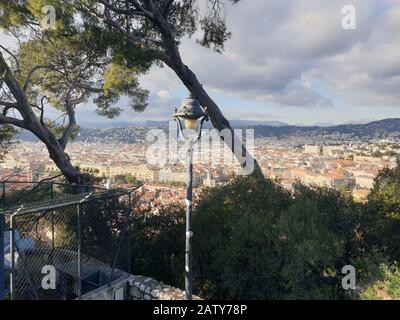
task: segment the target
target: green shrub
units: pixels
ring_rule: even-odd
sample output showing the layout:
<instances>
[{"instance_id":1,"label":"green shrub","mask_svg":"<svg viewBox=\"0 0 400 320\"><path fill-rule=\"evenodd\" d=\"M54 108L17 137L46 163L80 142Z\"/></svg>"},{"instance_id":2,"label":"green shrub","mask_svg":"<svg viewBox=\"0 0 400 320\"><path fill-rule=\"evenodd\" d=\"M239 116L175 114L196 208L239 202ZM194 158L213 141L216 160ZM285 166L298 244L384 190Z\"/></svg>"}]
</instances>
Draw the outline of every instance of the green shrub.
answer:
<instances>
[{"instance_id":1,"label":"green shrub","mask_svg":"<svg viewBox=\"0 0 400 320\"><path fill-rule=\"evenodd\" d=\"M382 279L375 282L364 290L360 295L361 299L368 300L393 300L391 299L400 300L400 268L398 264L394 264L392 265L382 265L379 269L382 275Z\"/></svg>"},{"instance_id":2,"label":"green shrub","mask_svg":"<svg viewBox=\"0 0 400 320\"><path fill-rule=\"evenodd\" d=\"M367 204L355 203L347 193L325 188L311 188L296 184L293 192L288 192L271 181L247 177L238 178L225 186L205 190L194 211L193 222L194 293L206 298L219 299L337 299L374 298L382 285L388 297L397 298L399 293L399 270L393 267L385 269L400 258L400 212L400 165L394 169L385 169L379 174ZM162 208L158 215L149 216L143 223L139 218L134 227L134 245L135 272L145 274L179 287L183 287L184 253L184 231L185 215L183 207L177 206L171 208ZM357 290L344 290L341 285L343 277L341 270L346 265L353 265L356 270Z\"/></svg>"}]
</instances>

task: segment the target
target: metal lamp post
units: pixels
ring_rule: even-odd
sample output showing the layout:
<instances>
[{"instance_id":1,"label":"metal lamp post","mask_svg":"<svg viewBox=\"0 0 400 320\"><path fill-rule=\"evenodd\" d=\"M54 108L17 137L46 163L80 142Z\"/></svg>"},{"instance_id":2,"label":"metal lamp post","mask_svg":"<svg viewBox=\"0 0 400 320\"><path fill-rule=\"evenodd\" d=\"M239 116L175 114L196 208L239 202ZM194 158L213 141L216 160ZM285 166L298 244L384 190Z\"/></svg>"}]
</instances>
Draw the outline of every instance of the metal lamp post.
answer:
<instances>
[{"instance_id":1,"label":"metal lamp post","mask_svg":"<svg viewBox=\"0 0 400 320\"><path fill-rule=\"evenodd\" d=\"M186 230L185 253L185 294L187 300L192 300L192 251L191 244L193 233L191 229L192 225L192 201L193 179L193 155L194 145L198 142L201 137L201 132L204 121L208 121L208 116L206 111L201 107L199 102L191 95L183 101L180 107L176 109L173 117L178 123L178 133L182 140L185 141L187 148L187 178L186 201ZM185 134L189 131L196 134Z\"/></svg>"}]
</instances>

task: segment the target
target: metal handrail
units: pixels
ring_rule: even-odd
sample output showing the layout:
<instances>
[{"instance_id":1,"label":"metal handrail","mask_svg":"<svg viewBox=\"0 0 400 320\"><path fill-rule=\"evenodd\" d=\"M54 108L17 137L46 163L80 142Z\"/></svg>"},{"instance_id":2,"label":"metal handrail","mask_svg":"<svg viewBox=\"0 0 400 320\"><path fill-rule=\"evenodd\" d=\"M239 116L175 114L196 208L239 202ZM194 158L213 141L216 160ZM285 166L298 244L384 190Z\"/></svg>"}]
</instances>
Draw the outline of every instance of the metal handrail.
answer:
<instances>
[{"instance_id":1,"label":"metal handrail","mask_svg":"<svg viewBox=\"0 0 400 320\"><path fill-rule=\"evenodd\" d=\"M42 184L48 184L59 185L75 187L88 187L100 190L108 190L105 188L91 185L83 184L79 184L54 181L22 181L6 180L2 180L1 179L0 184L6 183L7 184L37 184L35 185Z\"/></svg>"},{"instance_id":2,"label":"metal handrail","mask_svg":"<svg viewBox=\"0 0 400 320\"><path fill-rule=\"evenodd\" d=\"M29 214L39 210L50 210L59 209L67 206L91 202L97 200L107 198L113 198L131 194L138 189L143 186L141 185L130 188L124 189L116 189L106 190L105 188L103 192L95 193L81 193L70 197L66 197L54 200L46 201L41 201L32 203L28 205L24 205L3 211L0 210L0 213L6 215L18 215Z\"/></svg>"},{"instance_id":3,"label":"metal handrail","mask_svg":"<svg viewBox=\"0 0 400 320\"><path fill-rule=\"evenodd\" d=\"M31 181L22 181L4 180L0 182L0 186L2 186L2 190L0 198L0 203L2 203L4 207L0 211L4 211L8 209L6 205L6 197L7 199L6 189L7 185L20 185L22 184L35 185L34 187L26 191L23 195L16 199L13 200L16 204L25 198L27 198L37 192L41 186L50 187L50 193L53 200L53 186L63 186L75 188L87 188L93 191L104 191L108 189L92 185L82 184L71 184L63 182L56 181L52 181L44 180L35 182Z\"/></svg>"}]
</instances>

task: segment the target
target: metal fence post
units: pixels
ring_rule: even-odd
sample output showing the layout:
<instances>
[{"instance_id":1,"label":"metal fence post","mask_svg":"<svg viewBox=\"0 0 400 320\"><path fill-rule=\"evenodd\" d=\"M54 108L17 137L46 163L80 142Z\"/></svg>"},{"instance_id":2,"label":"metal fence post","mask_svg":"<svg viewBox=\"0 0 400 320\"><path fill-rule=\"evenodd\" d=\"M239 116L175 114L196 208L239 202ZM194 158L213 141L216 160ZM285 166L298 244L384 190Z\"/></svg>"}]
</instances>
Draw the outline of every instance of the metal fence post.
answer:
<instances>
[{"instance_id":1,"label":"metal fence post","mask_svg":"<svg viewBox=\"0 0 400 320\"><path fill-rule=\"evenodd\" d=\"M54 210L52 210L51 219L51 223L52 223L51 227L52 237L52 249L56 248L55 247L55 232L54 215ZM54 200L53 187L53 182L51 182L50 185L51 198L52 202Z\"/></svg>"},{"instance_id":2,"label":"metal fence post","mask_svg":"<svg viewBox=\"0 0 400 320\"><path fill-rule=\"evenodd\" d=\"M15 299L14 281L15 263L15 241L14 222L14 217L15 216L11 215L10 220L10 253L11 257L10 274L10 292L11 300Z\"/></svg>"},{"instance_id":3,"label":"metal fence post","mask_svg":"<svg viewBox=\"0 0 400 320\"><path fill-rule=\"evenodd\" d=\"M82 293L82 288L81 269L81 222L80 211L81 207L79 203L77 205L77 240L78 246L77 251L78 257L77 255L78 269L78 295L80 301Z\"/></svg>"},{"instance_id":4,"label":"metal fence post","mask_svg":"<svg viewBox=\"0 0 400 320\"><path fill-rule=\"evenodd\" d=\"M5 225L5 221L4 214L0 212L0 300L4 300L5 298L5 277L4 258L4 243Z\"/></svg>"},{"instance_id":5,"label":"metal fence post","mask_svg":"<svg viewBox=\"0 0 400 320\"><path fill-rule=\"evenodd\" d=\"M3 210L5 210L6 206L6 182L4 181L2 181L2 195L1 199Z\"/></svg>"},{"instance_id":6,"label":"metal fence post","mask_svg":"<svg viewBox=\"0 0 400 320\"><path fill-rule=\"evenodd\" d=\"M193 145L189 143L188 154L187 180L186 213L186 229L185 252L185 292L186 300L192 300L192 239L193 235L192 228L192 208L193 186Z\"/></svg>"},{"instance_id":7,"label":"metal fence post","mask_svg":"<svg viewBox=\"0 0 400 320\"><path fill-rule=\"evenodd\" d=\"M128 206L128 213L127 217L128 221L128 271L130 274L132 273L131 268L132 268L131 261L131 238L131 222L132 206L132 202L131 197L132 199L132 193L129 193Z\"/></svg>"}]
</instances>

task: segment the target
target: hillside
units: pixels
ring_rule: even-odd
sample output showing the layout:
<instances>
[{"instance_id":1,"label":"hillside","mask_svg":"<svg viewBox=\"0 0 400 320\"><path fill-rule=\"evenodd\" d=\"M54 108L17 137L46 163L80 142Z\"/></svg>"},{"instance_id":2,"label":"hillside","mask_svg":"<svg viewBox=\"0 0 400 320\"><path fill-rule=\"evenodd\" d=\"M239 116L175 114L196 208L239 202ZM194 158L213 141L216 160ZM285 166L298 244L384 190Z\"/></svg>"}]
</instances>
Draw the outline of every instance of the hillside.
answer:
<instances>
[{"instance_id":1,"label":"hillside","mask_svg":"<svg viewBox=\"0 0 400 320\"><path fill-rule=\"evenodd\" d=\"M267 125L249 121L233 121L231 126L245 128L251 128L255 130L256 137L278 137L282 138L287 136L296 135L316 136L327 134L345 134L364 139L375 138L383 138L395 134L400 134L400 119L395 118L376 121L366 124L346 124L326 127L318 126L296 126L274 123ZM129 144L139 142L144 142L150 124L159 127L166 127L168 122L150 122L145 126L136 126L109 128L102 129L82 128L76 140L89 142L100 141L116 141ZM26 141L36 141L35 137L28 133L22 133L19 140Z\"/></svg>"},{"instance_id":2,"label":"hillside","mask_svg":"<svg viewBox=\"0 0 400 320\"><path fill-rule=\"evenodd\" d=\"M336 134L346 134L361 138L370 138L374 137L381 138L385 137L390 134L395 134L400 133L400 119L396 118L391 119L387 119L376 121L366 124L346 124L328 127L308 126L283 126L279 127L263 126L257 126L253 127L257 137L281 137L293 135L311 135Z\"/></svg>"}]
</instances>

